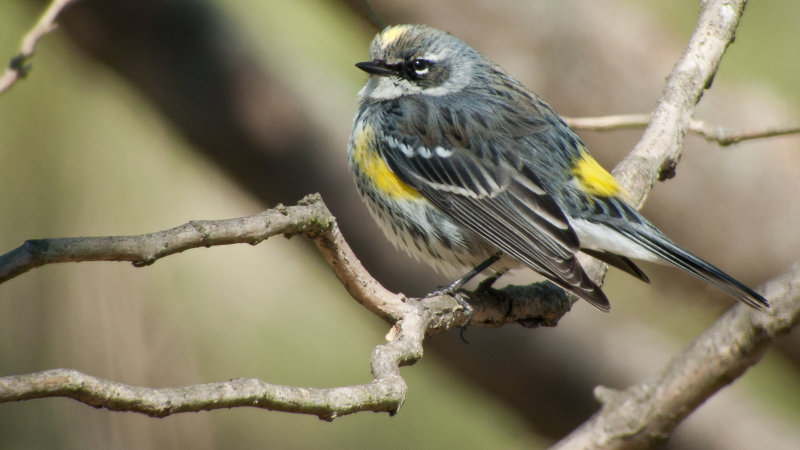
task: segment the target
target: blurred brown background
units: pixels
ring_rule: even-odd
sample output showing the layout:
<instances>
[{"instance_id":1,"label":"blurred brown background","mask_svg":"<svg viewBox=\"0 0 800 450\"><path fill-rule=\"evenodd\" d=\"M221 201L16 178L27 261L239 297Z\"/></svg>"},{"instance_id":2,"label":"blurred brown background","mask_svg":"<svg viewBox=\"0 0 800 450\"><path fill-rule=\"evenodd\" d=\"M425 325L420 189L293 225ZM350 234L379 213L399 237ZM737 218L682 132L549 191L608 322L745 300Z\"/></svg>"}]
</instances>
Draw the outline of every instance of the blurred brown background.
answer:
<instances>
[{"instance_id":1,"label":"blurred brown background","mask_svg":"<svg viewBox=\"0 0 800 450\"><path fill-rule=\"evenodd\" d=\"M365 59L374 28L362 1L274 0L229 2L190 0L84 0L64 14L60 30L41 41L30 76L0 98L0 252L11 250L27 238L146 233L193 220L249 215L277 202L292 203L308 192L320 191L358 255L385 286L417 296L446 281L391 248L361 205L346 167L345 148L363 76L352 64ZM67 399L48 399L0 405L0 448L487 448L541 448L561 437L596 410L591 389L598 384L622 388L654 373L733 301L674 269L645 265L653 283L649 287L612 270L605 284L613 312L606 316L579 302L556 329L469 328L465 345L455 332L429 339L424 360L405 370L410 395L398 416L361 414L326 423L313 418L249 409L178 415L162 419L97 410ZM259 245L193 250L139 270L119 263L66 264L38 269L0 286L0 375L66 367L133 385L170 386L253 376L276 383L325 387L369 381L370 350L382 341L387 326L348 298L317 253L303 239L274 239ZM563 115L580 116L650 111L696 20L698 2L465 0L432 2L375 0L370 4L385 23L426 23L450 31L477 48L545 98ZM675 178L654 188L644 212L670 236L753 287L773 277L800 256L800 137L784 137L720 148L690 136ZM731 128L763 127L798 120L800 105L798 3L791 0L749 3L735 42L724 59L712 89L705 94L696 117ZM690 416L668 443L671 448L798 448L800 439L800 333L795 332L757 366ZM11 57L47 2L16 0L0 4L0 54ZM610 168L630 150L642 131L580 132L597 159ZM523 283L534 278L523 270L508 280Z\"/></svg>"}]
</instances>

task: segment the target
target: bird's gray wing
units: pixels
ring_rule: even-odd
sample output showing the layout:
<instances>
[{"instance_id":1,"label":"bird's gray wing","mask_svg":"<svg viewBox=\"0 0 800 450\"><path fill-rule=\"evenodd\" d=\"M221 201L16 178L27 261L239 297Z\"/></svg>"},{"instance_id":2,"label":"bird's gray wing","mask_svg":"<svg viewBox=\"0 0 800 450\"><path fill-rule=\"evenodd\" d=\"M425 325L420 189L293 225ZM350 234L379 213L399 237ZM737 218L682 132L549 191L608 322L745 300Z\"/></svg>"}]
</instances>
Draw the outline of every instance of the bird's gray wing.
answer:
<instances>
[{"instance_id":1,"label":"bird's gray wing","mask_svg":"<svg viewBox=\"0 0 800 450\"><path fill-rule=\"evenodd\" d=\"M458 223L478 234L508 255L520 261L557 284L603 310L610 309L604 294L586 275L575 256L579 249L579 242L566 217L553 199L542 186L539 178L521 158L513 156L515 151L520 154L531 149L508 147L533 142L528 139L519 139L504 132L476 124L478 132L469 133L459 118L460 112L441 108L434 112L429 109L422 111L406 108L404 113L396 115L396 127L378 139L380 152L391 170L403 181L418 191L432 203Z\"/></svg>"}]
</instances>

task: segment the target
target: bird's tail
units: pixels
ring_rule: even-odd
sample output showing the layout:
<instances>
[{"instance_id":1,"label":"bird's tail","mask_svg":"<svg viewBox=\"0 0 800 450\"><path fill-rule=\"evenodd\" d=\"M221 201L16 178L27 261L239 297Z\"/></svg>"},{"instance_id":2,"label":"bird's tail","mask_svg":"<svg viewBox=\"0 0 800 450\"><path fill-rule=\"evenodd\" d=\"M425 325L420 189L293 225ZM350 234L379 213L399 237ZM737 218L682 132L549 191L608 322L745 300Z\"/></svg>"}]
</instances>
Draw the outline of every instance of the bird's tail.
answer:
<instances>
[{"instance_id":1,"label":"bird's tail","mask_svg":"<svg viewBox=\"0 0 800 450\"><path fill-rule=\"evenodd\" d=\"M764 297L711 264L682 248L676 244L656 229L648 227L646 231L639 229L635 230L619 230L624 234L664 260L684 270L700 279L716 286L728 294L755 309L762 310L770 306Z\"/></svg>"}]
</instances>

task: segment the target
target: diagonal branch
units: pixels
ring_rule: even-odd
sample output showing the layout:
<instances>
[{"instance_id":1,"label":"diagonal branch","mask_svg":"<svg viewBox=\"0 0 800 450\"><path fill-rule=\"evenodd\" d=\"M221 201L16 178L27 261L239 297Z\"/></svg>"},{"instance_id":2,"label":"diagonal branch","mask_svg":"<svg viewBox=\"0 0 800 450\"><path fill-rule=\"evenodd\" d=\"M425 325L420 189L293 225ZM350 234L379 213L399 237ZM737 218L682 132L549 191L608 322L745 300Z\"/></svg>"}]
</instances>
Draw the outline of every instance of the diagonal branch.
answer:
<instances>
[{"instance_id":1,"label":"diagonal branch","mask_svg":"<svg viewBox=\"0 0 800 450\"><path fill-rule=\"evenodd\" d=\"M632 205L641 206L654 183L660 179L670 178L679 159L685 134L697 104L706 88L710 86L724 52L732 41L745 5L745 0L707 0L703 2L698 22L687 46L668 77L660 99L650 115L651 119L642 138L628 155L612 172L631 195Z\"/></svg>"},{"instance_id":2,"label":"diagonal branch","mask_svg":"<svg viewBox=\"0 0 800 450\"><path fill-rule=\"evenodd\" d=\"M795 265L784 275L770 282L763 292L773 305L768 315L737 307L724 316L655 376L618 394L604 388L597 390L598 397L605 403L603 409L557 444L560 449L609 448L647 448L669 436L677 424L706 399L758 361L766 348L778 334L787 332L800 319L800 307L797 302L799 265ZM724 51L733 40L735 31L744 8L745 1L707 0L703 4L699 20L686 50L673 69L643 137L631 153L617 166L614 173L628 189L637 205L641 205L651 185L677 164L684 135L697 102L712 80Z\"/></svg>"},{"instance_id":3,"label":"diagonal branch","mask_svg":"<svg viewBox=\"0 0 800 450\"><path fill-rule=\"evenodd\" d=\"M25 77L30 70L30 66L28 62L34 53L36 44L45 35L51 32L57 28L55 21L58 16L64 8L75 0L53 0L50 5L33 28L24 37L18 54L10 60L9 65L0 78L0 94L7 90L19 79Z\"/></svg>"},{"instance_id":4,"label":"diagonal branch","mask_svg":"<svg viewBox=\"0 0 800 450\"><path fill-rule=\"evenodd\" d=\"M600 411L556 445L556 449L616 449L649 448L666 439L674 428L690 413L720 389L740 376L751 366L758 362L769 346L779 336L788 333L800 320L800 262L796 262L783 274L770 281L760 290L771 302L769 314L760 313L741 305L735 306L689 345L662 370L645 380L620 392L600 386L596 388L595 395L604 406Z\"/></svg>"},{"instance_id":5,"label":"diagonal branch","mask_svg":"<svg viewBox=\"0 0 800 450\"><path fill-rule=\"evenodd\" d=\"M712 125L702 120L692 118L689 123L688 131L695 133L709 141L716 143L721 146L729 146L743 141L795 134L800 134L800 123L793 123L769 127L756 128L747 130L734 130ZM643 128L650 124L650 114L621 114L595 117L584 117L572 118L564 117L565 122L572 128L599 131L604 131L616 129Z\"/></svg>"}]
</instances>

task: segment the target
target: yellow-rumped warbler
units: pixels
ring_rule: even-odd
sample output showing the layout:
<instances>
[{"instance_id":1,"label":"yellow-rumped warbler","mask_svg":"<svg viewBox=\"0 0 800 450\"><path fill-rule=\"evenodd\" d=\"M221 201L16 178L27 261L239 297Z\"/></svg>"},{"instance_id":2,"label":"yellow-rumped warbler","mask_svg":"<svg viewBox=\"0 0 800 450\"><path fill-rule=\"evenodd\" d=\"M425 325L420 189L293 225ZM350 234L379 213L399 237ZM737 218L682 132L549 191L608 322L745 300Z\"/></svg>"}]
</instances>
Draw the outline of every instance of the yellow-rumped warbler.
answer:
<instances>
[{"instance_id":1,"label":"yellow-rumped warbler","mask_svg":"<svg viewBox=\"0 0 800 450\"><path fill-rule=\"evenodd\" d=\"M759 309L769 306L765 298L715 267L675 244L623 200L624 192L615 179L592 158L582 142L547 103L464 42L447 33L422 25L401 25L385 28L370 44L370 61L355 64L371 75L359 94L360 104L349 142L348 155L358 189L374 218L394 244L446 273L473 270L450 286L455 288L491 264L503 269L524 265L602 310L609 310L609 302L599 287L587 276L575 255L582 251L649 283L647 276L628 258L670 263L719 288L750 306Z\"/></svg>"}]
</instances>

